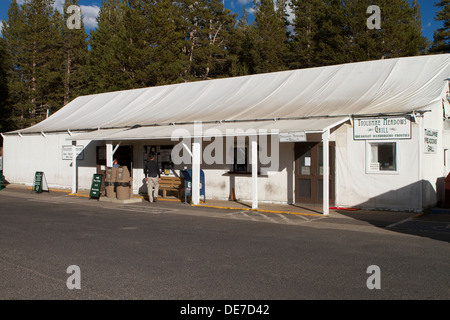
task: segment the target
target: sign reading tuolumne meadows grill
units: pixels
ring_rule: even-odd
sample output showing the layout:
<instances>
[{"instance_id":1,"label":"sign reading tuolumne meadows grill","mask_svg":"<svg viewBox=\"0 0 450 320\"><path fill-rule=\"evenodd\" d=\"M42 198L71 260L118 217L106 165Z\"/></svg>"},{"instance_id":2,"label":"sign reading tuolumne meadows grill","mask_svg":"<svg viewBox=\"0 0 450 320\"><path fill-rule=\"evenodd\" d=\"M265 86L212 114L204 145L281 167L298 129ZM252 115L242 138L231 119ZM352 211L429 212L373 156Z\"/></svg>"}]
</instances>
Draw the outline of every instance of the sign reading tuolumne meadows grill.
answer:
<instances>
[{"instance_id":1,"label":"sign reading tuolumne meadows grill","mask_svg":"<svg viewBox=\"0 0 450 320\"><path fill-rule=\"evenodd\" d=\"M411 139L411 122L409 116L403 116L401 117L391 117L369 118L355 118L353 122L353 126L354 140L370 140Z\"/></svg>"}]
</instances>

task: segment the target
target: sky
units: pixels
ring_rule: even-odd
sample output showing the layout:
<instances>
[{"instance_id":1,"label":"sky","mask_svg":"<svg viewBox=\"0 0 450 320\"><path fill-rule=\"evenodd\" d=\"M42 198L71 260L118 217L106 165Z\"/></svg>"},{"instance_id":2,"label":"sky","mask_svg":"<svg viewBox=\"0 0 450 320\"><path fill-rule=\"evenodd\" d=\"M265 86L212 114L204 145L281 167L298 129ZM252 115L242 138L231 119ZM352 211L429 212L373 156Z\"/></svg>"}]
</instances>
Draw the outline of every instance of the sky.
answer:
<instances>
[{"instance_id":1,"label":"sky","mask_svg":"<svg viewBox=\"0 0 450 320\"><path fill-rule=\"evenodd\" d=\"M442 26L439 22L434 21L438 8L434 7L434 3L438 2L438 0L418 0L420 7L421 5L422 21L423 35L432 41L434 30ZM99 11L102 0L78 0L83 14L85 27L88 32L96 27L96 17ZM249 21L251 19L253 0L225 0L225 7L236 13L241 14L243 10L243 5L245 5L249 15ZM0 0L0 20L6 19L8 10L11 0ZM55 0L55 5L62 13L62 6L65 0ZM19 4L25 0L18 0ZM0 29L1 31L2 24L0 24Z\"/></svg>"}]
</instances>

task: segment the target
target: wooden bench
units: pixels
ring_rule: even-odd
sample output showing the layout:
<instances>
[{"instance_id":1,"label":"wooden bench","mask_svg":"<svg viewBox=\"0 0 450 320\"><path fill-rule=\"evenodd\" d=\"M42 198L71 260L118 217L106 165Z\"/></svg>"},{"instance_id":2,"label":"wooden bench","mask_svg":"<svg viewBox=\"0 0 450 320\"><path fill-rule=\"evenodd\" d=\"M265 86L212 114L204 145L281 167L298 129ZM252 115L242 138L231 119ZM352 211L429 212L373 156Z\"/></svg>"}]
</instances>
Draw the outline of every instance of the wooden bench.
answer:
<instances>
[{"instance_id":1,"label":"wooden bench","mask_svg":"<svg viewBox=\"0 0 450 320\"><path fill-rule=\"evenodd\" d=\"M173 177L161 176L161 178L159 184L159 189L162 190L162 197L165 198L167 194L167 191L174 191L178 193L178 197L180 197L181 191L184 190L184 179L179 177Z\"/></svg>"}]
</instances>

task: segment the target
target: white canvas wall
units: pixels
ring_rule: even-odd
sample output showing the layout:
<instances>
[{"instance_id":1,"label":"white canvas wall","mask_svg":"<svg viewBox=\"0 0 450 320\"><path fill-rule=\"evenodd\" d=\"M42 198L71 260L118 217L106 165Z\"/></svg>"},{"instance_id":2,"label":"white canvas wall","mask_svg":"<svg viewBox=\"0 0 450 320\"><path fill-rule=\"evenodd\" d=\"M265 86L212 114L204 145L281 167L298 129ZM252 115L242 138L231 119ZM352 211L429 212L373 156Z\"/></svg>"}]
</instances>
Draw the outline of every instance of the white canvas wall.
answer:
<instances>
[{"instance_id":1,"label":"white canvas wall","mask_svg":"<svg viewBox=\"0 0 450 320\"><path fill-rule=\"evenodd\" d=\"M8 182L29 185L33 185L34 176L36 171L43 171L48 184L50 188L63 188L70 189L72 184L72 179L73 173L71 160L62 160L62 147L71 145L71 142L67 141L68 133L57 134L35 135L25 135L21 137L17 135L6 135L4 138L4 175ZM95 163L95 142L81 141L77 145L85 145L84 160L77 161L78 173L78 183L80 188L90 188L92 177L96 170Z\"/></svg>"},{"instance_id":2,"label":"white canvas wall","mask_svg":"<svg viewBox=\"0 0 450 320\"><path fill-rule=\"evenodd\" d=\"M363 141L353 141L353 127L348 123L343 125L332 134L332 140L336 141L336 206L352 206L370 208L407 210L420 210L421 206L433 205L442 198L443 180L447 173L444 166L444 147L450 147L449 135L443 132L442 107L438 102L419 122L412 124L412 140L398 140L398 171L393 173L366 173L366 156L367 143ZM71 189L73 173L71 160L62 160L62 146L68 146L72 142L65 140L70 136L66 133L39 135L6 135L4 141L4 176L10 182L32 185L35 171L44 171L49 187ZM258 201L289 203L294 202L294 143L280 143L279 148L279 171L258 177ZM236 198L244 201L252 199L251 188L251 174L239 175L230 175L231 165L202 165L206 180L206 196L211 199L228 199L234 185ZM135 193L146 192L143 170L143 146L151 145L176 144L166 140L125 141L122 145L133 145L133 189ZM78 141L78 145L85 145L84 159L77 161L79 189L90 189L92 176L96 171L95 159L97 147L105 142ZM423 146L420 142L421 130L426 128L439 130L438 148L436 154L424 154ZM190 165L180 165L175 168L178 172L185 167L190 168ZM422 161L422 172L418 169ZM204 142L203 149L208 144Z\"/></svg>"},{"instance_id":3,"label":"white canvas wall","mask_svg":"<svg viewBox=\"0 0 450 320\"><path fill-rule=\"evenodd\" d=\"M427 207L435 205L439 201L443 201L444 194L443 190L444 186L444 179L446 175L444 161L444 132L443 111L442 102L438 101L430 110L432 111L425 114L423 120L423 130L428 129L438 130L438 142L436 150L436 153L425 153L425 148L422 149L423 159L422 169L423 175L422 177L423 181L423 206Z\"/></svg>"},{"instance_id":4,"label":"white canvas wall","mask_svg":"<svg viewBox=\"0 0 450 320\"><path fill-rule=\"evenodd\" d=\"M258 176L258 200L263 202L286 203L293 203L293 173L294 143L280 143L279 148L279 164L277 173L274 171L267 174ZM207 197L215 199L228 199L232 188L234 187L235 197L242 201L251 201L252 197L252 183L251 174L231 174L227 173L231 170L231 165L224 165L222 166L201 166L205 173L206 187Z\"/></svg>"},{"instance_id":5,"label":"white canvas wall","mask_svg":"<svg viewBox=\"0 0 450 320\"><path fill-rule=\"evenodd\" d=\"M445 176L442 110L441 102L427 108L430 112L425 113L423 119L419 118L417 123L412 122L412 140L397 140L397 162L398 168L397 172L367 173L368 142L364 141L354 141L353 136L353 129L350 124L346 124L336 131L336 202L338 206L404 210L419 210L423 207L433 206L442 199L443 180ZM438 130L438 145L435 154L428 154L424 152L423 135L424 128Z\"/></svg>"}]
</instances>

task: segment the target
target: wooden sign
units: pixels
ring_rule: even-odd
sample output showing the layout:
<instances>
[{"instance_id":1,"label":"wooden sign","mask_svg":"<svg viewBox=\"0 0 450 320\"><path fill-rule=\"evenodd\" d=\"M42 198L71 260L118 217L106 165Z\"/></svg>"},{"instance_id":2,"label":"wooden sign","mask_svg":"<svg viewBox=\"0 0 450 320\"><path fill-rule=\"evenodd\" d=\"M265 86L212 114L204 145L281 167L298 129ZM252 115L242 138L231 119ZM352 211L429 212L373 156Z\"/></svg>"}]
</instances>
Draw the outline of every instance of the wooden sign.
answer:
<instances>
[{"instance_id":1,"label":"wooden sign","mask_svg":"<svg viewBox=\"0 0 450 320\"><path fill-rule=\"evenodd\" d=\"M35 175L33 189L34 192L40 193L44 191L49 192L48 186L45 177L44 172L36 172Z\"/></svg>"},{"instance_id":2,"label":"wooden sign","mask_svg":"<svg viewBox=\"0 0 450 320\"><path fill-rule=\"evenodd\" d=\"M102 179L103 176L100 174L94 174L90 191L90 198L98 199L100 198L100 194Z\"/></svg>"}]
</instances>

